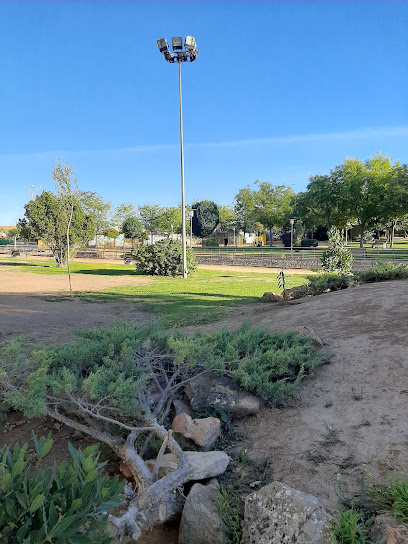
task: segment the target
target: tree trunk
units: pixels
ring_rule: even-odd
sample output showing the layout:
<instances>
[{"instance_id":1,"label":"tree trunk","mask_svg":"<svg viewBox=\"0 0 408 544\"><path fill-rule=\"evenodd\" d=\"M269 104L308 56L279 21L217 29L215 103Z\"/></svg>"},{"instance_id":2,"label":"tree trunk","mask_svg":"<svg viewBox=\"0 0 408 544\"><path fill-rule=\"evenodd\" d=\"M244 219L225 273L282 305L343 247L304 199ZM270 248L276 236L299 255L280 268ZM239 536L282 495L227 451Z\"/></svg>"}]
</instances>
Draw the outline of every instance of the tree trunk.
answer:
<instances>
[{"instance_id":1,"label":"tree trunk","mask_svg":"<svg viewBox=\"0 0 408 544\"><path fill-rule=\"evenodd\" d=\"M362 248L364 247L363 242L364 228L364 224L360 224L360 246L358 247Z\"/></svg>"},{"instance_id":2,"label":"tree trunk","mask_svg":"<svg viewBox=\"0 0 408 544\"><path fill-rule=\"evenodd\" d=\"M270 228L270 247L272 247L273 243L272 230L274 229Z\"/></svg>"},{"instance_id":3,"label":"tree trunk","mask_svg":"<svg viewBox=\"0 0 408 544\"><path fill-rule=\"evenodd\" d=\"M395 228L395 222L393 221L391 225L390 232L390 247L393 248L394 248L394 244Z\"/></svg>"}]
</instances>

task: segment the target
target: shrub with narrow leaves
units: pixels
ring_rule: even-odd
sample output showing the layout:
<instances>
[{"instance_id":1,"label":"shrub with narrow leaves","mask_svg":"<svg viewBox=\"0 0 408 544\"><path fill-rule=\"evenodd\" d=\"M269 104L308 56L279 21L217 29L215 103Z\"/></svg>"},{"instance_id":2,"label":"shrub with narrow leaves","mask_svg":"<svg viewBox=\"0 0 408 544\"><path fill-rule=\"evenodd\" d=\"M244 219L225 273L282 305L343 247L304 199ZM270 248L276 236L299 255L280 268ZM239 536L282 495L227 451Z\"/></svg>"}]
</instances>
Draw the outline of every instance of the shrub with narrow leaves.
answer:
<instances>
[{"instance_id":1,"label":"shrub with narrow leaves","mask_svg":"<svg viewBox=\"0 0 408 544\"><path fill-rule=\"evenodd\" d=\"M69 443L69 449L72 460L68 463L64 461L58 467L54 460L54 466L43 470L39 468L39 462L50 452L53 442L50 436L38 440L33 433L36 456L29 454L27 444L21 447L17 444L12 448L0 449L0 544L7 544L99 544L107 544L113 541L106 532L107 510L120 504L124 484L118 482L118 478L110 479L101 472L105 463L100 463L96 454L97 445L86 448L83 452L75 449Z\"/></svg>"},{"instance_id":2,"label":"shrub with narrow leaves","mask_svg":"<svg viewBox=\"0 0 408 544\"><path fill-rule=\"evenodd\" d=\"M333 227L329 232L329 241L328 248L324 253L322 259L322 267L325 272L330 272L347 273L352 272L353 258L349 249L345 245L343 241L339 230Z\"/></svg>"},{"instance_id":3,"label":"shrub with narrow leaves","mask_svg":"<svg viewBox=\"0 0 408 544\"><path fill-rule=\"evenodd\" d=\"M146 275L173 276L183 275L182 242L165 239L157 242L151 245L144 245L134 249L133 254L136 264L136 271L141 274ZM197 266L195 257L193 251L187 247L187 267L188 273L193 272Z\"/></svg>"}]
</instances>

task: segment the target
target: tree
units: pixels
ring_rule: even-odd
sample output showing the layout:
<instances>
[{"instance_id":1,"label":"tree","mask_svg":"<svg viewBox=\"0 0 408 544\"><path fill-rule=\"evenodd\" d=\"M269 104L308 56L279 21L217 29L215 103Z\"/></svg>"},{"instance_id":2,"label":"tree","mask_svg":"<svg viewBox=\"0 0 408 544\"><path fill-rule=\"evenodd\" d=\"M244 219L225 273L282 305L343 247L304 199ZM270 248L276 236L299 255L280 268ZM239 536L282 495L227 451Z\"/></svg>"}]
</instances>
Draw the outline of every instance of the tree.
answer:
<instances>
[{"instance_id":1,"label":"tree","mask_svg":"<svg viewBox=\"0 0 408 544\"><path fill-rule=\"evenodd\" d=\"M109 227L109 215L111 208L111 202L104 201L102 197L95 192L85 191L79 191L79 201L84 212L90 217L91 217L94 223L96 236L103 234L103 231Z\"/></svg>"},{"instance_id":2,"label":"tree","mask_svg":"<svg viewBox=\"0 0 408 544\"><path fill-rule=\"evenodd\" d=\"M329 272L348 273L352 271L353 258L349 249L345 245L343 241L339 230L334 227L332 227L329 232L329 241L328 248L324 253L322 257L322 267L325 272Z\"/></svg>"},{"instance_id":3,"label":"tree","mask_svg":"<svg viewBox=\"0 0 408 544\"><path fill-rule=\"evenodd\" d=\"M141 274L148 275L173 276L173 277L183 275L183 259L182 244L180 241L176 241L169 239L162 239L154 244L141 246L135 249L133 253L136 265L136 271ZM187 270L188 274L192 273L196 268L196 259L194 253L191 248L186 248L187 266Z\"/></svg>"},{"instance_id":4,"label":"tree","mask_svg":"<svg viewBox=\"0 0 408 544\"><path fill-rule=\"evenodd\" d=\"M217 204L214 201L204 200L199 202L195 202L191 205L194 210L194 215L192 219L192 226L193 234L198 237L204 238L212 234L218 225L219 223L219 213Z\"/></svg>"},{"instance_id":5,"label":"tree","mask_svg":"<svg viewBox=\"0 0 408 544\"><path fill-rule=\"evenodd\" d=\"M273 238L272 231L273 227L282 227L288 219L292 209L292 201L295 194L291 188L284 185L274 186L267 182L262 182L256 181L255 184L258 184L258 191L254 192L253 196L255 204L254 211L254 218L270 231L270 243L271 247Z\"/></svg>"},{"instance_id":6,"label":"tree","mask_svg":"<svg viewBox=\"0 0 408 544\"><path fill-rule=\"evenodd\" d=\"M237 220L238 227L245 233L249 233L253 231L255 219L254 220L255 212L255 191L251 190L249 185L244 188L239 190L235 196L234 209L234 213Z\"/></svg>"},{"instance_id":7,"label":"tree","mask_svg":"<svg viewBox=\"0 0 408 544\"><path fill-rule=\"evenodd\" d=\"M110 223L115 229L120 229L124 222L128 217L132 217L136 215L136 211L132 203L128 202L127 203L123 203L118 206L115 210L111 219Z\"/></svg>"},{"instance_id":8,"label":"tree","mask_svg":"<svg viewBox=\"0 0 408 544\"><path fill-rule=\"evenodd\" d=\"M397 164L392 169L390 175L388 187L384 194L380 212L381 220L388 227L390 235L390 246L394 247L394 236L395 228L399 225L403 225L408 212L408 166Z\"/></svg>"},{"instance_id":9,"label":"tree","mask_svg":"<svg viewBox=\"0 0 408 544\"><path fill-rule=\"evenodd\" d=\"M19 220L18 225L24 234L22 236L27 239L42 239L49 246L58 267L65 266L67 259L68 250L73 250L77 245L89 242L95 236L95 229L94 224L91 218L85 214L77 200L73 200L72 216L68 236L67 235L67 223L70 213L67 216L69 201L62 200L61 195L55 195L48 191L44 191L34 199L29 201L25 206L25 217Z\"/></svg>"},{"instance_id":10,"label":"tree","mask_svg":"<svg viewBox=\"0 0 408 544\"><path fill-rule=\"evenodd\" d=\"M226 236L229 231L235 227L237 223L237 219L231 206L229 205L218 205L219 215L219 230Z\"/></svg>"},{"instance_id":11,"label":"tree","mask_svg":"<svg viewBox=\"0 0 408 544\"><path fill-rule=\"evenodd\" d=\"M158 231L169 234L173 232L177 233L181 232L182 218L181 207L165 207L160 209L157 224Z\"/></svg>"},{"instance_id":12,"label":"tree","mask_svg":"<svg viewBox=\"0 0 408 544\"><path fill-rule=\"evenodd\" d=\"M130 238L132 242L132 246L133 248L135 238L144 239L144 234L143 227L140 221L135 217L128 217L124 222L122 226L121 230L125 237L126 238Z\"/></svg>"},{"instance_id":13,"label":"tree","mask_svg":"<svg viewBox=\"0 0 408 544\"><path fill-rule=\"evenodd\" d=\"M146 231L150 233L151 237L151 243L153 243L153 235L159 231L160 222L162 209L160 205L156 204L147 204L138 207L138 215L143 226Z\"/></svg>"},{"instance_id":14,"label":"tree","mask_svg":"<svg viewBox=\"0 0 408 544\"><path fill-rule=\"evenodd\" d=\"M6 234L7 235L7 239L15 241L14 242L14 246L16 246L17 241L17 237L18 237L20 233L20 229L17 227L13 227L8 230Z\"/></svg>"},{"instance_id":15,"label":"tree","mask_svg":"<svg viewBox=\"0 0 408 544\"><path fill-rule=\"evenodd\" d=\"M114 247L116 243L116 240L119 236L120 233L119 232L117 229L110 227L103 232L104 236L105 236L110 239L113 239L114 243Z\"/></svg>"}]
</instances>

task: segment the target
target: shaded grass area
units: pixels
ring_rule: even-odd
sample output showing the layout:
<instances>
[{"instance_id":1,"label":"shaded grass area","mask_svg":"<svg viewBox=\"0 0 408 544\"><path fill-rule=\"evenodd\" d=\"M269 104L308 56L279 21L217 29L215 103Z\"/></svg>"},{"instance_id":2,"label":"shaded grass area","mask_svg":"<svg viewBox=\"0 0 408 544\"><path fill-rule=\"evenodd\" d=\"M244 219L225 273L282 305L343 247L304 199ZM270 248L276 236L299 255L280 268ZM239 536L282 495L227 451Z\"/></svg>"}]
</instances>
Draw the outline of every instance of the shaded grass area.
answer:
<instances>
[{"instance_id":1,"label":"shaded grass area","mask_svg":"<svg viewBox=\"0 0 408 544\"><path fill-rule=\"evenodd\" d=\"M211 322L227 314L232 306L257 302L265 291L279 292L275 273L246 273L205 270L199 270L186 279L166 277L152 277L153 283L148 285L134 286L119 286L95 292L80 293L76 295L84 300L95 302L113 302L124 301L141 303L144 309L164 318L167 324L199 324ZM287 286L302 285L306 281L305 276L295 275L287 278Z\"/></svg>"}]
</instances>

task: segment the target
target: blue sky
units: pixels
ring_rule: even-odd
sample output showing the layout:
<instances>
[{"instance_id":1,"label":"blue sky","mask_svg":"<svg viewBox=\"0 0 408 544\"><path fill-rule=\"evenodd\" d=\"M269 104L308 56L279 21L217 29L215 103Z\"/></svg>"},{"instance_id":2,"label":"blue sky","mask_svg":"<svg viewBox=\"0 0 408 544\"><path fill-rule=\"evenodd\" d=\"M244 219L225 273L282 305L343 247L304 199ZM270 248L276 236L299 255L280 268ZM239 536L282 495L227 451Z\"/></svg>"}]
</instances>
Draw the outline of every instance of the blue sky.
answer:
<instances>
[{"instance_id":1,"label":"blue sky","mask_svg":"<svg viewBox=\"0 0 408 544\"><path fill-rule=\"evenodd\" d=\"M21 2L0 2L0 225L13 223L22 216L28 185L52 189L51 171L57 155L75 165L80 189L96 191L115 205L125 202L176 205L180 200L177 66L167 64L157 50L156 39L194 34L201 52L196 62L182 66L185 151L186 200L206 198L222 203L230 203L238 189L257 180L290 185L297 191L304 189L310 175L325 172L351 155L366 159L377 150L408 163L408 3L395 1L301 1L180 1L87 1Z\"/></svg>"}]
</instances>

